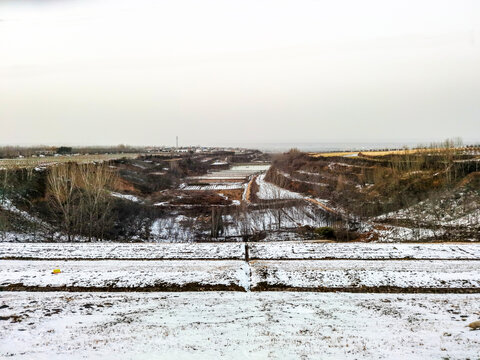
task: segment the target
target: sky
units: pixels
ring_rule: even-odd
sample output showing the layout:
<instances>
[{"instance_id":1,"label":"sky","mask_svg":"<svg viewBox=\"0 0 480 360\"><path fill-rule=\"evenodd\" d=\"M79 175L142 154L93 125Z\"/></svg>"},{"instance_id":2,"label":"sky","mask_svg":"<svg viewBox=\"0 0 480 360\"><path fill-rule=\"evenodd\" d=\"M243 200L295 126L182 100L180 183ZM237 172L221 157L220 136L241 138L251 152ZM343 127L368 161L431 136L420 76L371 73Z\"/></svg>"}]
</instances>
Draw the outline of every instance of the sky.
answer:
<instances>
[{"instance_id":1,"label":"sky","mask_svg":"<svg viewBox=\"0 0 480 360\"><path fill-rule=\"evenodd\" d=\"M173 145L178 134L180 145L233 145L259 143L436 141L459 136L467 142L480 140L480 2L476 0L240 0L0 0L0 144L115 145Z\"/></svg>"}]
</instances>

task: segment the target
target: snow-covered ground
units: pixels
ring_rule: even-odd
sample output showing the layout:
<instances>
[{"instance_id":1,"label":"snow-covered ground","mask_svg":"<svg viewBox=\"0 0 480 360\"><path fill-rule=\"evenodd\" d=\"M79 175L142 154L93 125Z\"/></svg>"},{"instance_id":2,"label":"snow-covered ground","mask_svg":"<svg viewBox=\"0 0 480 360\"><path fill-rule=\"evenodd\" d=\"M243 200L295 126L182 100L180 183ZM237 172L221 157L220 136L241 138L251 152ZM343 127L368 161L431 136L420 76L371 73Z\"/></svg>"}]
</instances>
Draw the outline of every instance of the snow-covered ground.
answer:
<instances>
[{"instance_id":1,"label":"snow-covered ground","mask_svg":"<svg viewBox=\"0 0 480 360\"><path fill-rule=\"evenodd\" d=\"M258 198L264 200L290 199L301 199L305 198L301 194L290 191L277 186L269 182L265 181L265 174L261 174L256 178L256 182L259 188L257 195Z\"/></svg>"},{"instance_id":2,"label":"snow-covered ground","mask_svg":"<svg viewBox=\"0 0 480 360\"><path fill-rule=\"evenodd\" d=\"M320 186L327 186L330 184L320 182L303 180L291 175L290 174L283 171L277 170L277 174L278 173L284 177L285 177L296 182L298 182L315 185ZM297 173L301 173L300 171Z\"/></svg>"},{"instance_id":3,"label":"snow-covered ground","mask_svg":"<svg viewBox=\"0 0 480 360\"><path fill-rule=\"evenodd\" d=\"M27 220L38 224L45 225L45 223L41 220L31 215L27 212L19 209L14 205L10 199L6 198L4 198L0 196L0 208L4 210L9 211L18 215L26 219Z\"/></svg>"},{"instance_id":4,"label":"snow-covered ground","mask_svg":"<svg viewBox=\"0 0 480 360\"><path fill-rule=\"evenodd\" d=\"M91 243L87 244L55 243L32 244L0 243L0 290L76 290L81 292L0 292L0 358L25 359L214 359L223 358L234 359L381 358L385 359L476 358L480 345L480 332L470 330L466 325L480 319L480 294L389 294L332 292L338 290L419 292L480 291L480 244L408 244L272 242L274 243L248 243L250 263L244 262L245 243L179 243L157 244ZM267 289L285 289L305 291L258 292ZM214 291L192 292L207 289L240 290L232 292ZM7 260L15 257L45 260ZM51 274L54 268L60 268L61 274ZM116 289L128 292L97 292ZM330 290L329 294L309 291Z\"/></svg>"},{"instance_id":5,"label":"snow-covered ground","mask_svg":"<svg viewBox=\"0 0 480 360\"><path fill-rule=\"evenodd\" d=\"M372 259L470 259L480 260L480 244L413 244L397 243L393 244L371 243L329 243L307 242L276 242L274 243L255 243L249 245L250 258L255 259L363 259L367 260Z\"/></svg>"},{"instance_id":6,"label":"snow-covered ground","mask_svg":"<svg viewBox=\"0 0 480 360\"><path fill-rule=\"evenodd\" d=\"M455 359L477 358L480 345L480 331L472 331L465 325L480 318L480 295L442 294L360 294L338 293L233 293L229 292L179 293L16 293L0 293L0 358L45 360L68 359L282 359L408 359L444 358Z\"/></svg>"},{"instance_id":7,"label":"snow-covered ground","mask_svg":"<svg viewBox=\"0 0 480 360\"><path fill-rule=\"evenodd\" d=\"M152 238L156 241L179 242L184 242L193 241L196 235L195 228L195 222L196 218L188 217L181 214L175 216L158 218L152 223L150 231Z\"/></svg>"},{"instance_id":8,"label":"snow-covered ground","mask_svg":"<svg viewBox=\"0 0 480 360\"><path fill-rule=\"evenodd\" d=\"M224 216L225 236L240 236L243 234L261 231L278 230L279 228L286 229L297 229L298 226L307 225L317 227L327 225L325 212L316 206L308 204L301 206L292 206L279 209L263 209L251 210L247 212ZM274 234L271 238L275 238Z\"/></svg>"},{"instance_id":9,"label":"snow-covered ground","mask_svg":"<svg viewBox=\"0 0 480 360\"><path fill-rule=\"evenodd\" d=\"M234 182L236 183L214 183L202 185L187 185L181 188L182 190L191 191L206 191L213 190L211 191L218 190L229 190L242 189L243 187L243 183L239 182Z\"/></svg>"},{"instance_id":10,"label":"snow-covered ground","mask_svg":"<svg viewBox=\"0 0 480 360\"><path fill-rule=\"evenodd\" d=\"M250 163L252 164L242 165L236 165L232 166L230 170L233 171L242 171L249 172L249 174L253 174L259 172L266 171L270 168L270 164L258 164Z\"/></svg>"},{"instance_id":11,"label":"snow-covered ground","mask_svg":"<svg viewBox=\"0 0 480 360\"><path fill-rule=\"evenodd\" d=\"M473 191L465 191L463 192L451 192L446 194L440 198L434 198L420 202L412 206L378 216L373 219L379 221L392 220L412 220L421 223L433 224L443 226L479 226L480 222L480 206L479 197L477 193Z\"/></svg>"},{"instance_id":12,"label":"snow-covered ground","mask_svg":"<svg viewBox=\"0 0 480 360\"><path fill-rule=\"evenodd\" d=\"M327 289L364 288L388 287L406 289L476 289L480 292L479 261L474 260L466 261L452 260L446 261L402 260L253 260L248 264L239 260L200 260L162 260L142 261L132 260L118 261L114 260L90 261L39 260L33 261L19 260L0 261L0 287L27 287L80 288L84 290L129 288L138 290L149 289L168 290L169 285L176 288L193 284L200 290L202 285L226 286L234 290L263 290L265 286L274 288ZM61 274L51 274L54 268L61 269Z\"/></svg>"},{"instance_id":13,"label":"snow-covered ground","mask_svg":"<svg viewBox=\"0 0 480 360\"><path fill-rule=\"evenodd\" d=\"M143 201L138 197L134 195L124 194L113 192L111 192L111 195L115 197L130 201L139 203Z\"/></svg>"},{"instance_id":14,"label":"snow-covered ground","mask_svg":"<svg viewBox=\"0 0 480 360\"><path fill-rule=\"evenodd\" d=\"M324 210L317 205L305 202L296 206L291 206L274 209L270 208L258 209L251 208L246 211L233 211L228 214L222 215L224 230L222 236L229 237L239 237L246 234L252 234L253 232L283 229L292 229L295 231L299 226L308 225L316 227L328 225L327 216ZM187 216L172 212L171 216L158 218L152 223L150 230L150 240L160 242L191 242L203 235L204 239L210 236L210 224L205 222L205 216ZM276 234L271 234L272 239L276 239ZM238 202L232 201L232 205L238 205Z\"/></svg>"},{"instance_id":15,"label":"snow-covered ground","mask_svg":"<svg viewBox=\"0 0 480 360\"><path fill-rule=\"evenodd\" d=\"M480 261L460 261L456 260L442 261L412 260L413 261L397 260L291 260L272 261L259 260L251 262L251 289L263 284L269 287L311 289L320 288L326 289L345 288L367 288L386 287L406 289L476 289L480 290Z\"/></svg>"},{"instance_id":16,"label":"snow-covered ground","mask_svg":"<svg viewBox=\"0 0 480 360\"><path fill-rule=\"evenodd\" d=\"M29 234L17 232L12 232L6 231L8 232L4 232L0 233L0 241L3 242L30 242L45 241L44 237L40 234Z\"/></svg>"},{"instance_id":17,"label":"snow-covered ground","mask_svg":"<svg viewBox=\"0 0 480 360\"><path fill-rule=\"evenodd\" d=\"M0 243L0 259L86 259L146 259L150 260L175 259L245 259L245 248L243 243L236 242L202 243L4 243ZM445 244L367 243L294 242L283 241L273 242L248 243L250 259L353 259L376 260L401 259L480 260L480 244Z\"/></svg>"},{"instance_id":18,"label":"snow-covered ground","mask_svg":"<svg viewBox=\"0 0 480 360\"><path fill-rule=\"evenodd\" d=\"M237 260L227 261L198 261L194 260L188 261L173 260L169 261L137 261L131 260L119 261L115 260L93 261L83 261L43 260L38 261L11 260L0 262L0 286L5 287L11 285L30 287L67 287L99 289L108 288L157 288L161 290L169 286L180 287L191 284L232 286L243 287L247 286L245 263ZM53 274L52 270L57 268L61 270L61 274Z\"/></svg>"},{"instance_id":19,"label":"snow-covered ground","mask_svg":"<svg viewBox=\"0 0 480 360\"><path fill-rule=\"evenodd\" d=\"M0 259L80 259L159 259L243 259L245 255L244 252L244 245L240 243L135 243L128 244L122 243L0 243Z\"/></svg>"},{"instance_id":20,"label":"snow-covered ground","mask_svg":"<svg viewBox=\"0 0 480 360\"><path fill-rule=\"evenodd\" d=\"M248 165L237 165L233 166L229 169L226 169L218 171L214 171L205 175L199 176L190 177L189 180L201 180L230 179L245 180L250 176L254 174L260 173L268 170L271 164L250 164Z\"/></svg>"},{"instance_id":21,"label":"snow-covered ground","mask_svg":"<svg viewBox=\"0 0 480 360\"><path fill-rule=\"evenodd\" d=\"M443 233L440 228L436 234L434 230L422 228L410 228L397 226L383 225L381 229L375 229L375 234L378 238L377 241L382 242L407 242L426 241L435 240L436 235L441 235Z\"/></svg>"}]
</instances>

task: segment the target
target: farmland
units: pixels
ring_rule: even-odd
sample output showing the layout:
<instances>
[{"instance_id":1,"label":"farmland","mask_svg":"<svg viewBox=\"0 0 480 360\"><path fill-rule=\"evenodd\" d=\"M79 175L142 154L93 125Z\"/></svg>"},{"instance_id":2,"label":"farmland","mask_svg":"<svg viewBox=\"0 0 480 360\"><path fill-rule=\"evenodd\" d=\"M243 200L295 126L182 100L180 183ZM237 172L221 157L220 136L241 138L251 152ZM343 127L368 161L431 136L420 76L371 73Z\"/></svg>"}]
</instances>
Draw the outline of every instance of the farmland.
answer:
<instances>
[{"instance_id":1,"label":"farmland","mask_svg":"<svg viewBox=\"0 0 480 360\"><path fill-rule=\"evenodd\" d=\"M272 156L253 150L138 155L132 158L108 159L95 164L81 161L56 164L50 168L36 167L28 171L17 169L3 172L2 191L7 195L0 200L9 231L0 232L0 236L6 241L22 241L21 239L64 241L66 236L60 231L67 226L58 213L60 204L52 203L51 173L65 166L80 179L80 173L93 172L94 166L115 178L104 192L103 205L112 209L110 218L104 220L94 235L80 218L68 226L78 240L95 238L116 241L177 242L242 241L246 238L257 239L316 239L315 229L323 227L336 228L337 239L389 242L428 242L473 241L478 238L478 163L475 149L460 148L451 153L436 149L429 153L415 151L359 157L317 156L293 152ZM75 192L82 193L85 187L79 180ZM85 210L79 209L71 215L82 214ZM62 156L53 158L70 159L75 157Z\"/></svg>"},{"instance_id":2,"label":"farmland","mask_svg":"<svg viewBox=\"0 0 480 360\"><path fill-rule=\"evenodd\" d=\"M133 358L175 354L178 358L343 358L394 358L406 355L410 358L466 358L476 356L479 343L477 332L467 326L480 318L477 303L480 299L478 213L475 155L463 154L449 160L452 167L445 169L443 158L416 165L417 158L389 158L392 154L374 156L318 157L292 152L271 157L256 151L222 152L203 154L142 155L130 158L106 159L96 164L86 161L5 171L4 195L0 202L2 226L0 249L0 357L23 358L101 358L117 352L116 344L122 343L122 357ZM89 215L88 200L95 183L89 183L89 172L115 175L108 188L98 189L109 218L100 236L92 233L83 216ZM56 173L72 178L77 196L70 200L73 211L69 238L62 218L52 210L52 180ZM418 184L418 173L425 184L441 184L434 196L399 204L390 201L397 193L384 187L386 182L404 196Z\"/></svg>"},{"instance_id":3,"label":"farmland","mask_svg":"<svg viewBox=\"0 0 480 360\"><path fill-rule=\"evenodd\" d=\"M141 155L140 153L119 153L115 154L93 154L69 156L44 156L7 159L0 159L0 168L30 168L48 166L56 164L71 162L81 163L104 162L125 158L128 159L134 159Z\"/></svg>"},{"instance_id":4,"label":"farmland","mask_svg":"<svg viewBox=\"0 0 480 360\"><path fill-rule=\"evenodd\" d=\"M348 356L359 358L390 358L410 353L409 358L436 357L464 358L474 356L480 343L476 332L466 326L479 317L478 306L480 287L478 275L479 246L471 244L353 244L279 242L248 244L250 259L246 259L244 244L34 244L2 243L0 250L0 285L3 291L0 296L1 356L17 358L99 358L116 351L114 347L122 342L123 356L147 358L160 353L176 354L180 357L291 358L318 356L333 358ZM61 268L61 274L51 274L53 268ZM265 260L269 258L296 259L292 260Z\"/></svg>"},{"instance_id":5,"label":"farmland","mask_svg":"<svg viewBox=\"0 0 480 360\"><path fill-rule=\"evenodd\" d=\"M399 155L412 155L424 153L430 153L431 149L427 147L422 148L416 148L412 149L404 148L406 149L382 150L372 150L350 151L339 151L319 152L315 152L309 153L310 156L315 157L356 157L360 155L367 156L376 156ZM459 147L458 149L461 151L471 151L471 148L463 148Z\"/></svg>"},{"instance_id":6,"label":"farmland","mask_svg":"<svg viewBox=\"0 0 480 360\"><path fill-rule=\"evenodd\" d=\"M0 360L230 360L383 359L387 360L480 359L480 1L351 1L204 1L104 0L92 1L0 0Z\"/></svg>"},{"instance_id":7,"label":"farmland","mask_svg":"<svg viewBox=\"0 0 480 360\"><path fill-rule=\"evenodd\" d=\"M237 243L187 244L58 244L54 246L47 244L0 244L0 258L4 259L0 265L0 288L7 290L35 289L41 290L122 291L126 290L171 291L217 289L241 291L278 290L326 291L342 290L366 292L480 292L478 269L480 262L480 247L476 244L421 244L417 245L401 244L352 244L278 242L241 244ZM61 274L50 274L53 268L63 269Z\"/></svg>"},{"instance_id":8,"label":"farmland","mask_svg":"<svg viewBox=\"0 0 480 360\"><path fill-rule=\"evenodd\" d=\"M289 359L318 357L327 358L370 358L389 359L407 356L412 359L439 358L475 358L480 344L477 332L469 330L466 324L477 318L480 295L432 294L374 294L269 292L257 293L224 292L178 293L43 293L17 292L1 294L2 303L9 306L0 310L1 317L17 316L15 321L2 321L0 352L3 357L46 359L96 359L108 357L117 352L120 343L123 358L171 358L172 354L177 358L193 358L212 359L222 357L237 359L270 359L278 358Z\"/></svg>"}]
</instances>

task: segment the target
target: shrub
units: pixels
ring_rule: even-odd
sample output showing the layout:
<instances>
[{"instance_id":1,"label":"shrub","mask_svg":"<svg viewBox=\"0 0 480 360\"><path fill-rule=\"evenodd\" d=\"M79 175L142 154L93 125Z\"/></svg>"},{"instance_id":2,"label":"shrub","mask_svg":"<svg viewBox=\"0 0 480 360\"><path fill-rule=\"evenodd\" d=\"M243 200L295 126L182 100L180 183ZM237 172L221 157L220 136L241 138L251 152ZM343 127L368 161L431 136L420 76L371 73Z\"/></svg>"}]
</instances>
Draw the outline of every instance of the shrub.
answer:
<instances>
[{"instance_id":1,"label":"shrub","mask_svg":"<svg viewBox=\"0 0 480 360\"><path fill-rule=\"evenodd\" d=\"M325 227L320 227L315 229L314 232L316 235L323 239L335 239L335 232L333 228L327 226Z\"/></svg>"},{"instance_id":2,"label":"shrub","mask_svg":"<svg viewBox=\"0 0 480 360\"><path fill-rule=\"evenodd\" d=\"M359 237L358 233L354 231L350 231L347 229L337 229L335 232L335 239L340 242L351 241L356 239Z\"/></svg>"}]
</instances>

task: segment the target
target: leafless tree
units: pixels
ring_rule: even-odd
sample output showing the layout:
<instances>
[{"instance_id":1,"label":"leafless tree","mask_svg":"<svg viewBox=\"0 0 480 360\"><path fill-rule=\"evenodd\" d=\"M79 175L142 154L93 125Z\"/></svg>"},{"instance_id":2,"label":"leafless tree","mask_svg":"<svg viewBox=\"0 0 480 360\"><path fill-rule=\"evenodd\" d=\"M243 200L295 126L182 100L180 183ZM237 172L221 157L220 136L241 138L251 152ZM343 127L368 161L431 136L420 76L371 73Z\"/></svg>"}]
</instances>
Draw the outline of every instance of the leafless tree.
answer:
<instances>
[{"instance_id":1,"label":"leafless tree","mask_svg":"<svg viewBox=\"0 0 480 360\"><path fill-rule=\"evenodd\" d=\"M224 230L223 223L222 214L223 212L221 207L214 207L216 206L212 207L211 222L211 237L216 238L223 234Z\"/></svg>"},{"instance_id":2,"label":"leafless tree","mask_svg":"<svg viewBox=\"0 0 480 360\"><path fill-rule=\"evenodd\" d=\"M77 194L76 190L79 182L78 165L73 163L69 163L62 165L58 165L50 168L47 176L48 192L48 197L49 203L53 210L61 214L62 219L61 224L67 236L68 241L74 240L74 232L79 216L77 202Z\"/></svg>"},{"instance_id":3,"label":"leafless tree","mask_svg":"<svg viewBox=\"0 0 480 360\"><path fill-rule=\"evenodd\" d=\"M96 238L102 238L104 234L106 226L111 220L110 212L111 208L112 200L108 190L112 188L117 180L117 174L104 164L99 165L93 164L86 164L78 167L79 177L79 186L82 190L80 200L80 206L83 218L87 220L87 224L86 233L89 240Z\"/></svg>"},{"instance_id":4,"label":"leafless tree","mask_svg":"<svg viewBox=\"0 0 480 360\"><path fill-rule=\"evenodd\" d=\"M69 241L73 241L77 233L86 234L89 240L102 237L110 220L111 200L108 189L112 187L117 179L117 174L106 165L68 163L49 168L47 179L49 204L55 212L61 214L61 223Z\"/></svg>"}]
</instances>

